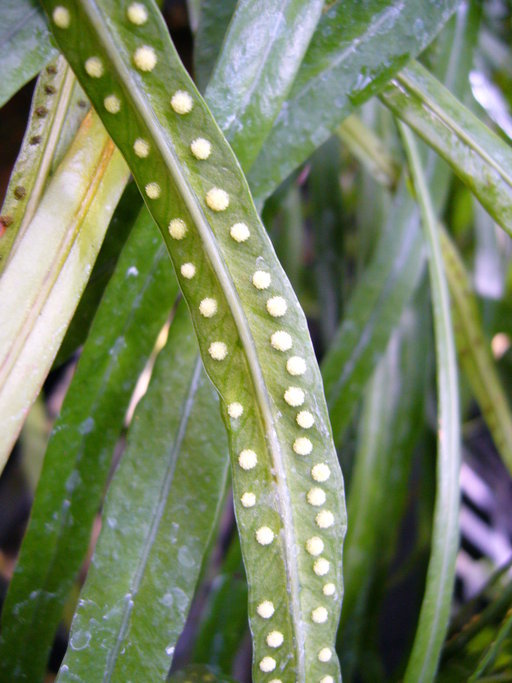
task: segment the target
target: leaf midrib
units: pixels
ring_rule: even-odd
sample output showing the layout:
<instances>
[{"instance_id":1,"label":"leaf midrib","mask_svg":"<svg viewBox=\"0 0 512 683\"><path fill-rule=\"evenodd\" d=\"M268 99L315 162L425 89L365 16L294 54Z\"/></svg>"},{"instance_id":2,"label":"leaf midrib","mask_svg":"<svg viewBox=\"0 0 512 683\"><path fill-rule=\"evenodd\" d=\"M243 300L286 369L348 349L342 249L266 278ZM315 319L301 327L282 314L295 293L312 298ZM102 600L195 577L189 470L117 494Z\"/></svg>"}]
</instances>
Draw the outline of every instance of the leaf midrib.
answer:
<instances>
[{"instance_id":1,"label":"leaf midrib","mask_svg":"<svg viewBox=\"0 0 512 683\"><path fill-rule=\"evenodd\" d=\"M258 403L265 427L267 441L274 466L279 505L285 540L284 544L285 564L290 591L290 600L292 604L291 617L294 627L298 681L305 681L304 647L305 634L300 615L298 568L293 560L298 544L295 539L290 500L284 463L270 402L252 334L233 282L226 265L217 247L215 238L195 194L180 169L180 165L173 150L166 142L166 137L155 113L139 90L139 85L114 46L114 41L96 1L80 0L83 10L90 20L105 51L123 83L133 85L127 91L134 107L146 124L188 210L199 232L204 248L224 294L242 342Z\"/></svg>"},{"instance_id":2,"label":"leaf midrib","mask_svg":"<svg viewBox=\"0 0 512 683\"><path fill-rule=\"evenodd\" d=\"M155 541L158 531L159 525L167 503L170 489L174 479L177 457L180 452L188 425L190 416L193 409L195 396L199 388L202 366L202 359L198 356L195 363L188 389L183 411L180 418L177 434L168 455L168 463L159 492L157 501L150 519L150 530L144 541L142 549L139 555L136 570L130 583L129 591L130 599L125 601L122 613L121 623L113 646L109 652L103 676L104 683L110 681L118 658L119 652L128 630L130 616L134 606L134 599L138 593L149 558L150 553Z\"/></svg>"}]
</instances>

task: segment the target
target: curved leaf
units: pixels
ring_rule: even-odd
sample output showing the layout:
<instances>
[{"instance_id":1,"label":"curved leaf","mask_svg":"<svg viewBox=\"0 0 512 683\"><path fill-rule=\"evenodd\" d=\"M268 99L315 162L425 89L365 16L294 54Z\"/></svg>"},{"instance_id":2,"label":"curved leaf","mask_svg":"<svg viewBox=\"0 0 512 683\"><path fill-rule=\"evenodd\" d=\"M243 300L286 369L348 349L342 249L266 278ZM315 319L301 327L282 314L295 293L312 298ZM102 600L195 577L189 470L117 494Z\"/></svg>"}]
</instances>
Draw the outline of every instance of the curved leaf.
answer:
<instances>
[{"instance_id":1,"label":"curved leaf","mask_svg":"<svg viewBox=\"0 0 512 683\"><path fill-rule=\"evenodd\" d=\"M0 214L0 276L4 269L16 237L21 238L33 216L45 186L67 111L75 79L63 58L59 56L40 76L37 82L29 116L29 121L20 152L11 175L4 202Z\"/></svg>"},{"instance_id":2,"label":"curved leaf","mask_svg":"<svg viewBox=\"0 0 512 683\"><path fill-rule=\"evenodd\" d=\"M455 246L445 231L441 231L441 242L447 277L452 299L452 313L459 359L498 450L509 471L512 472L512 418L506 394L499 377L489 345L483 333L478 306L468 274Z\"/></svg>"},{"instance_id":3,"label":"curved leaf","mask_svg":"<svg viewBox=\"0 0 512 683\"><path fill-rule=\"evenodd\" d=\"M157 358L148 390L137 408L125 451L108 492L103 512L103 525L72 626L68 650L58 677L59 681L107 680L111 681L166 680L178 637L183 629L210 537L216 526L224 495L229 465L226 433L219 415L218 399L202 367L186 305L181 304L172 322L168 342Z\"/></svg>"},{"instance_id":4,"label":"curved leaf","mask_svg":"<svg viewBox=\"0 0 512 683\"><path fill-rule=\"evenodd\" d=\"M250 0L239 0L224 39L223 46L205 94L206 101L212 103L212 110L217 122L226 137L237 151L237 157L243 168L249 168L260 150L294 80L321 14L325 0L266 0L263 6Z\"/></svg>"},{"instance_id":5,"label":"curved leaf","mask_svg":"<svg viewBox=\"0 0 512 683\"><path fill-rule=\"evenodd\" d=\"M346 116L381 89L395 73L428 45L459 4L456 0L385 0L373 0L363 3L355 3L351 0L341 0L332 5L321 19L289 96L285 101L270 133L248 176L254 194L259 201L265 198L280 181L286 177L325 141Z\"/></svg>"},{"instance_id":6,"label":"curved leaf","mask_svg":"<svg viewBox=\"0 0 512 683\"><path fill-rule=\"evenodd\" d=\"M412 128L426 143L432 147L449 163L453 170L470 188L492 217L512 236L512 148L481 122L420 64L412 63L398 75L382 93L381 98L392 111Z\"/></svg>"},{"instance_id":7,"label":"curved leaf","mask_svg":"<svg viewBox=\"0 0 512 683\"><path fill-rule=\"evenodd\" d=\"M422 216L422 221L428 253L436 349L438 406L438 446L437 483L431 553L424 596L412 652L405 674L404 683L420 683L434 680L450 615L451 598L455 576L455 564L459 540L458 518L460 493L459 482L461 451L458 384L455 345L451 320L448 286L445 278L436 218L423 172L419 155L412 134L401 124L400 128Z\"/></svg>"},{"instance_id":8,"label":"curved leaf","mask_svg":"<svg viewBox=\"0 0 512 683\"><path fill-rule=\"evenodd\" d=\"M327 673L339 679L338 661L331 653L339 614L341 587L340 549L345 528L342 478L331 437L320 377L303 313L275 255L253 205L240 167L179 60L155 4L147 2L148 20L137 28L117 3L81 1L69 9L69 27L54 26L57 39L76 74L119 148L123 151L169 248L196 329L204 365L224 401L223 415L229 430L236 509L248 577L251 626L254 640L254 680L274 668L282 679L304 681ZM322 485L329 508L319 511L305 501L317 473L313 466L326 463L330 476ZM328 588L323 592L326 578L313 571L320 552L329 563ZM242 495L252 493L256 499L255 506L242 505ZM190 146L200 133L212 145ZM318 651L329 648L330 661L319 661ZM113 95L117 100L116 112L104 101ZM309 414L296 419L302 403ZM52 17L55 2L43 3ZM310 421L313 416L315 426L304 432ZM282 640L282 645L275 650L270 645ZM245 495L244 504L254 499Z\"/></svg>"},{"instance_id":9,"label":"curved leaf","mask_svg":"<svg viewBox=\"0 0 512 683\"><path fill-rule=\"evenodd\" d=\"M423 244L419 227L419 211L407 188L406 181L402 180L393 202L373 256L351 297L337 335L322 362L322 371L335 440L339 441L348 423L378 360L384 352L392 331L398 323L403 311L419 280L424 262ZM443 39L438 75L446 81L448 86L459 93L463 90L471 63L468 59L466 45L473 40L477 24L466 6L462 5ZM443 206L448 192L450 171L433 151L425 157L425 171L429 182L432 199L437 211Z\"/></svg>"},{"instance_id":10,"label":"curved leaf","mask_svg":"<svg viewBox=\"0 0 512 683\"><path fill-rule=\"evenodd\" d=\"M380 360L365 394L359 428L358 447L353 467L347 504L348 530L345 546L345 595L338 641L345 680L352 680L355 663L363 665L366 649L365 635L368 630L369 613L375 610L376 595L375 582L388 568L393 555L409 490L409 478L414 447L418 439L417 425L421 422L426 377L425 366L425 323L420 312L410 307L404 312L399 326L391 338L385 354Z\"/></svg>"},{"instance_id":11,"label":"curved leaf","mask_svg":"<svg viewBox=\"0 0 512 683\"><path fill-rule=\"evenodd\" d=\"M83 122L80 132L50 183L32 219L0 280L0 416L0 471L4 465L25 417L49 370L86 283L113 211L127 180L128 170L97 117L93 114ZM55 206L59 207L59 221L55 217Z\"/></svg>"},{"instance_id":12,"label":"curved leaf","mask_svg":"<svg viewBox=\"0 0 512 683\"><path fill-rule=\"evenodd\" d=\"M0 72L3 76L0 80L0 108L26 83L39 73L45 65L57 56L57 52L50 42L48 30L39 3L35 0L3 0L0 4L0 42L2 49L0 56Z\"/></svg>"},{"instance_id":13,"label":"curved leaf","mask_svg":"<svg viewBox=\"0 0 512 683\"><path fill-rule=\"evenodd\" d=\"M177 285L172 276L165 248L145 208L139 216L119 260L118 265L105 293L49 443L28 527L16 569L3 607L0 643L0 678L17 673L18 679L32 683L42 679L51 646L64 604L87 550L94 517L99 509L114 449L135 384L153 348L157 336L165 321L177 293ZM26 656L26 642L31 642L31 657Z\"/></svg>"}]
</instances>

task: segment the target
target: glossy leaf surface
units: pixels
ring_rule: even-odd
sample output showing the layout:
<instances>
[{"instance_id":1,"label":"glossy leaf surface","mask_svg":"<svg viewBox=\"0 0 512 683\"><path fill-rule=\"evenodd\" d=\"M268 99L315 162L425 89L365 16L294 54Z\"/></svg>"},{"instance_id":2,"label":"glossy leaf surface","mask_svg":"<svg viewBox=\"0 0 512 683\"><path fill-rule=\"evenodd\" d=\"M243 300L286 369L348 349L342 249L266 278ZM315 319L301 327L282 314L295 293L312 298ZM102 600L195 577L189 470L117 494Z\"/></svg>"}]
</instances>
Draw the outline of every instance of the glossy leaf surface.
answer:
<instances>
[{"instance_id":1,"label":"glossy leaf surface","mask_svg":"<svg viewBox=\"0 0 512 683\"><path fill-rule=\"evenodd\" d=\"M165 249L149 215L143 209L120 258L115 274L109 284L96 317L48 447L30 522L15 573L2 611L2 636L0 640L0 674L5 675L16 670L20 680L33 682L42 678L51 644L68 594L86 553L94 517L100 505L115 446L135 384L174 302L177 292ZM26 657L26 641L31 642L31 658ZM35 586L38 591L31 599Z\"/></svg>"},{"instance_id":2,"label":"glossy leaf surface","mask_svg":"<svg viewBox=\"0 0 512 683\"><path fill-rule=\"evenodd\" d=\"M149 388L136 410L126 449L108 492L103 512L103 525L72 627L68 652L60 671L58 681L97 680L119 681L136 680L165 681L178 637L182 631L211 534L215 528L225 489L229 466L227 437L219 412L217 396L203 369L186 306L182 302L172 322L167 344L158 356Z\"/></svg>"},{"instance_id":3,"label":"glossy leaf surface","mask_svg":"<svg viewBox=\"0 0 512 683\"><path fill-rule=\"evenodd\" d=\"M225 136L238 151L237 156L242 168L249 168L260 150L294 80L322 12L324 0L268 0L264 3L255 3L250 0L241 0L237 5L224 39L223 46L205 94L206 102L212 102L212 111Z\"/></svg>"},{"instance_id":4,"label":"glossy leaf surface","mask_svg":"<svg viewBox=\"0 0 512 683\"><path fill-rule=\"evenodd\" d=\"M42 68L53 58L57 57L57 52L50 42L48 29L39 3L35 0L2 0L0 7L0 43L2 47L0 59L0 72L3 76L0 80L0 106L6 103L22 86L39 73Z\"/></svg>"},{"instance_id":5,"label":"glossy leaf surface","mask_svg":"<svg viewBox=\"0 0 512 683\"><path fill-rule=\"evenodd\" d=\"M327 662L318 661L318 650L333 645L338 617L341 586L340 549L345 527L341 474L332 443L320 377L303 314L275 255L253 205L238 164L177 57L157 9L148 3L149 20L135 31L123 9L111 2L83 2L72 8L69 29L54 29L60 46L119 148L123 151L170 250L197 333L203 361L225 404L224 416L230 432L236 510L248 577L251 626L254 640L254 679L273 669L284 680L302 681L325 674L340 676L335 655ZM315 464L327 464L329 476L322 484L329 507L319 512L306 502L306 495L316 476ZM329 565L328 581L334 586L334 594L323 594L324 578L314 571L315 558L322 552ZM211 143L211 157L198 159L190 145L200 133ZM315 420L307 434L296 420L301 404ZM269 626L282 633L283 645L275 652L268 644ZM112 95L119 99L120 109L112 116L103 102ZM136 138L148 142L150 159L137 155ZM241 499L244 493L254 493L255 507L243 506ZM195 266L193 278L187 278L180 269L186 263ZM269 608L266 601L274 603L270 623L259 614ZM240 417L238 407L227 410L234 402L244 409ZM46 2L50 17L56 5Z\"/></svg>"},{"instance_id":6,"label":"glossy leaf surface","mask_svg":"<svg viewBox=\"0 0 512 683\"><path fill-rule=\"evenodd\" d=\"M428 45L459 4L454 0L431 1L415 0L406 3L396 0L355 3L350 0L341 0L332 5L321 19L289 96L285 101L270 133L248 176L254 195L260 200L266 197L279 182L286 177L325 141L347 115L381 89L394 74Z\"/></svg>"},{"instance_id":7,"label":"glossy leaf surface","mask_svg":"<svg viewBox=\"0 0 512 683\"><path fill-rule=\"evenodd\" d=\"M414 62L401 72L382 93L382 99L389 107L448 162L454 171L471 189L488 212L508 233L512 236L512 148L495 134L467 109L423 67Z\"/></svg>"}]
</instances>

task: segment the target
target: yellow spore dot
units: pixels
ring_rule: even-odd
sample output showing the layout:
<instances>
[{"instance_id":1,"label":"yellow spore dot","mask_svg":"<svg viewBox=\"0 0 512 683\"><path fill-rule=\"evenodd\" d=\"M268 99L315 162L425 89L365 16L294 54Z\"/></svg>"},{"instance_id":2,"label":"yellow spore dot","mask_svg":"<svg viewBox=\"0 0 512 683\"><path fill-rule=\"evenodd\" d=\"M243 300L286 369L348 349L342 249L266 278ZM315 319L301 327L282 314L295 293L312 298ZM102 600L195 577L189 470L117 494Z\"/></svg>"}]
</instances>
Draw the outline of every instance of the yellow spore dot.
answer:
<instances>
[{"instance_id":1,"label":"yellow spore dot","mask_svg":"<svg viewBox=\"0 0 512 683\"><path fill-rule=\"evenodd\" d=\"M284 316L287 310L287 302L283 297L279 296L275 296L267 300L266 307L269 314L273 317L280 317Z\"/></svg>"},{"instance_id":2,"label":"yellow spore dot","mask_svg":"<svg viewBox=\"0 0 512 683\"><path fill-rule=\"evenodd\" d=\"M195 138L192 142L190 146L191 151L194 156L199 160L204 160L208 159L211 154L212 147L210 142L203 138Z\"/></svg>"},{"instance_id":3,"label":"yellow spore dot","mask_svg":"<svg viewBox=\"0 0 512 683\"><path fill-rule=\"evenodd\" d=\"M267 635L266 640L268 646L272 648L276 648L280 647L283 643L284 637L282 633L278 631L272 631Z\"/></svg>"},{"instance_id":4,"label":"yellow spore dot","mask_svg":"<svg viewBox=\"0 0 512 683\"><path fill-rule=\"evenodd\" d=\"M136 49L133 56L133 60L136 68L143 72L151 72L155 67L157 63L157 56L155 50L151 46L143 45Z\"/></svg>"},{"instance_id":5,"label":"yellow spore dot","mask_svg":"<svg viewBox=\"0 0 512 683\"><path fill-rule=\"evenodd\" d=\"M287 332L282 330L278 330L272 334L270 339L272 347L277 350L283 352L290 350L292 347L292 339L291 335Z\"/></svg>"},{"instance_id":6,"label":"yellow spore dot","mask_svg":"<svg viewBox=\"0 0 512 683\"><path fill-rule=\"evenodd\" d=\"M289 405L293 407L297 407L301 406L304 402L305 398L305 393L301 388L297 387L289 387L284 394L284 399Z\"/></svg>"},{"instance_id":7,"label":"yellow spore dot","mask_svg":"<svg viewBox=\"0 0 512 683\"><path fill-rule=\"evenodd\" d=\"M252 492L244 492L240 499L241 503L244 508L249 508L254 507L254 506L256 502L256 497L254 493Z\"/></svg>"},{"instance_id":8,"label":"yellow spore dot","mask_svg":"<svg viewBox=\"0 0 512 683\"><path fill-rule=\"evenodd\" d=\"M134 24L139 26L145 24L148 18L148 13L146 8L142 3L135 2L130 4L127 10L127 16L130 22Z\"/></svg>"},{"instance_id":9,"label":"yellow spore dot","mask_svg":"<svg viewBox=\"0 0 512 683\"><path fill-rule=\"evenodd\" d=\"M332 657L332 652L330 648L326 647L321 649L318 653L318 660L321 662L325 663L330 661Z\"/></svg>"},{"instance_id":10,"label":"yellow spore dot","mask_svg":"<svg viewBox=\"0 0 512 683\"><path fill-rule=\"evenodd\" d=\"M236 223L231 227L230 231L230 235L234 241L239 243L244 242L250 237L250 232L248 226L244 223Z\"/></svg>"},{"instance_id":11,"label":"yellow spore dot","mask_svg":"<svg viewBox=\"0 0 512 683\"><path fill-rule=\"evenodd\" d=\"M311 471L311 475L314 480L318 482L324 482L328 480L330 476L331 472L329 466L325 463L319 463L314 465Z\"/></svg>"},{"instance_id":12,"label":"yellow spore dot","mask_svg":"<svg viewBox=\"0 0 512 683\"><path fill-rule=\"evenodd\" d=\"M259 290L263 290L267 289L270 285L271 281L271 276L269 272L259 270L254 273L252 278L252 282L255 288Z\"/></svg>"},{"instance_id":13,"label":"yellow spore dot","mask_svg":"<svg viewBox=\"0 0 512 683\"><path fill-rule=\"evenodd\" d=\"M334 595L336 590L335 585L334 583L325 583L323 587L322 591L324 595L329 597Z\"/></svg>"},{"instance_id":14,"label":"yellow spore dot","mask_svg":"<svg viewBox=\"0 0 512 683\"><path fill-rule=\"evenodd\" d=\"M256 539L259 544L264 546L269 545L273 542L274 538L274 533L268 526L264 526L259 528L256 532Z\"/></svg>"},{"instance_id":15,"label":"yellow spore dot","mask_svg":"<svg viewBox=\"0 0 512 683\"><path fill-rule=\"evenodd\" d=\"M315 562L313 567L314 573L318 576L325 576L330 570L330 563L327 559L323 558L318 558Z\"/></svg>"},{"instance_id":16,"label":"yellow spore dot","mask_svg":"<svg viewBox=\"0 0 512 683\"><path fill-rule=\"evenodd\" d=\"M155 199L159 198L161 193L161 189L159 185L157 183L153 182L149 183L145 186L145 190L147 195L150 199Z\"/></svg>"},{"instance_id":17,"label":"yellow spore dot","mask_svg":"<svg viewBox=\"0 0 512 683\"><path fill-rule=\"evenodd\" d=\"M185 236L187 232L187 227L186 222L179 218L175 218L170 221L168 228L169 233L172 238L176 240L182 240Z\"/></svg>"},{"instance_id":18,"label":"yellow spore dot","mask_svg":"<svg viewBox=\"0 0 512 683\"><path fill-rule=\"evenodd\" d=\"M306 549L309 554L313 556L318 556L323 552L324 548L324 543L321 538L315 536L308 539L306 543Z\"/></svg>"},{"instance_id":19,"label":"yellow spore dot","mask_svg":"<svg viewBox=\"0 0 512 683\"><path fill-rule=\"evenodd\" d=\"M193 107L193 100L189 93L182 90L177 90L171 98L170 103L172 108L177 114L182 115L189 114Z\"/></svg>"},{"instance_id":20,"label":"yellow spore dot","mask_svg":"<svg viewBox=\"0 0 512 683\"><path fill-rule=\"evenodd\" d=\"M115 114L119 112L121 108L121 101L117 96L112 94L104 98L104 106L107 111L112 114Z\"/></svg>"},{"instance_id":21,"label":"yellow spore dot","mask_svg":"<svg viewBox=\"0 0 512 683\"><path fill-rule=\"evenodd\" d=\"M305 410L299 412L296 417L296 421L299 426L305 429L309 429L314 425L315 421L314 417L310 411Z\"/></svg>"},{"instance_id":22,"label":"yellow spore dot","mask_svg":"<svg viewBox=\"0 0 512 683\"><path fill-rule=\"evenodd\" d=\"M238 402L234 402L228 405L228 413L230 417L234 419L238 419L242 415L244 410L242 405Z\"/></svg>"},{"instance_id":23,"label":"yellow spore dot","mask_svg":"<svg viewBox=\"0 0 512 683\"><path fill-rule=\"evenodd\" d=\"M199 306L199 310L202 316L206 318L211 318L216 314L218 309L218 305L216 300L212 298L205 298L200 302Z\"/></svg>"},{"instance_id":24,"label":"yellow spore dot","mask_svg":"<svg viewBox=\"0 0 512 683\"><path fill-rule=\"evenodd\" d=\"M212 359L217 361L221 361L225 359L228 353L226 344L224 342L216 341L210 344L208 351Z\"/></svg>"},{"instance_id":25,"label":"yellow spore dot","mask_svg":"<svg viewBox=\"0 0 512 683\"><path fill-rule=\"evenodd\" d=\"M334 683L334 678L331 676L330 675L323 677L320 681L320 683Z\"/></svg>"},{"instance_id":26,"label":"yellow spore dot","mask_svg":"<svg viewBox=\"0 0 512 683\"><path fill-rule=\"evenodd\" d=\"M318 487L314 487L308 491L307 496L307 501L310 505L318 507L324 504L326 500L326 494L324 490Z\"/></svg>"},{"instance_id":27,"label":"yellow spore dot","mask_svg":"<svg viewBox=\"0 0 512 683\"><path fill-rule=\"evenodd\" d=\"M326 529L331 527L334 523L334 516L332 512L328 510L321 510L317 515L315 519L317 526L322 529Z\"/></svg>"},{"instance_id":28,"label":"yellow spore dot","mask_svg":"<svg viewBox=\"0 0 512 683\"><path fill-rule=\"evenodd\" d=\"M293 445L293 449L296 454L301 455L308 455L312 452L313 448L312 443L309 438L305 437L299 437L294 441Z\"/></svg>"},{"instance_id":29,"label":"yellow spore dot","mask_svg":"<svg viewBox=\"0 0 512 683\"><path fill-rule=\"evenodd\" d=\"M266 656L260 661L259 666L260 670L263 672L267 673L273 671L276 667L276 660L270 656Z\"/></svg>"},{"instance_id":30,"label":"yellow spore dot","mask_svg":"<svg viewBox=\"0 0 512 683\"><path fill-rule=\"evenodd\" d=\"M321 605L313 610L311 615L313 622L318 624L322 624L326 622L328 618L328 612L326 608Z\"/></svg>"},{"instance_id":31,"label":"yellow spore dot","mask_svg":"<svg viewBox=\"0 0 512 683\"><path fill-rule=\"evenodd\" d=\"M272 680L268 682L271 683L281 683L283 682L279 679L272 679Z\"/></svg>"},{"instance_id":32,"label":"yellow spore dot","mask_svg":"<svg viewBox=\"0 0 512 683\"><path fill-rule=\"evenodd\" d=\"M221 212L227 209L229 205L229 197L228 193L221 189L216 187L214 187L207 192L205 199L207 206L212 210L216 212Z\"/></svg>"},{"instance_id":33,"label":"yellow spore dot","mask_svg":"<svg viewBox=\"0 0 512 683\"><path fill-rule=\"evenodd\" d=\"M104 70L102 62L99 57L91 57L86 60L85 65L85 69L87 74L91 77L96 78L100 78L103 74Z\"/></svg>"},{"instance_id":34,"label":"yellow spore dot","mask_svg":"<svg viewBox=\"0 0 512 683\"><path fill-rule=\"evenodd\" d=\"M53 21L58 28L63 29L67 29L70 24L71 18L69 10L65 7L61 6L58 6L53 9L52 16Z\"/></svg>"},{"instance_id":35,"label":"yellow spore dot","mask_svg":"<svg viewBox=\"0 0 512 683\"><path fill-rule=\"evenodd\" d=\"M249 449L245 449L240 452L238 459L239 464L241 468L247 471L252 469L256 466L257 462L257 454L253 450Z\"/></svg>"},{"instance_id":36,"label":"yellow spore dot","mask_svg":"<svg viewBox=\"0 0 512 683\"><path fill-rule=\"evenodd\" d=\"M270 600L266 600L262 602L257 606L257 612L260 617L264 619L268 619L272 617L274 613L275 609L273 604Z\"/></svg>"},{"instance_id":37,"label":"yellow spore dot","mask_svg":"<svg viewBox=\"0 0 512 683\"><path fill-rule=\"evenodd\" d=\"M195 276L196 272L196 268L195 265L189 262L190 263L186 263L181 266L180 271L183 277L187 279L191 279Z\"/></svg>"},{"instance_id":38,"label":"yellow spore dot","mask_svg":"<svg viewBox=\"0 0 512 683\"><path fill-rule=\"evenodd\" d=\"M288 373L293 376L298 376L303 375L306 371L306 363L304 359L298 356L293 356L288 359L286 366Z\"/></svg>"},{"instance_id":39,"label":"yellow spore dot","mask_svg":"<svg viewBox=\"0 0 512 683\"><path fill-rule=\"evenodd\" d=\"M140 158L145 158L149 155L150 147L149 143L145 139L139 138L134 141L133 147L135 154Z\"/></svg>"}]
</instances>

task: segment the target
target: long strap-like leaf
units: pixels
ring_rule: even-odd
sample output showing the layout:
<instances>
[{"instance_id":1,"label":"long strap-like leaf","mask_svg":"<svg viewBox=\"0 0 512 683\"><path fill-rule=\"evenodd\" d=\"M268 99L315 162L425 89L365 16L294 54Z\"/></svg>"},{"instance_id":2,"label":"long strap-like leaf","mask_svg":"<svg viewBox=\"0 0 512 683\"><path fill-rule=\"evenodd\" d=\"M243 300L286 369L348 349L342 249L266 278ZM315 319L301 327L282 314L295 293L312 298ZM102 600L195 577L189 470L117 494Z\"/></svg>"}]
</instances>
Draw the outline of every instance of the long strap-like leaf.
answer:
<instances>
[{"instance_id":1,"label":"long strap-like leaf","mask_svg":"<svg viewBox=\"0 0 512 683\"><path fill-rule=\"evenodd\" d=\"M284 681L309 681L329 675L339 679L339 668L333 648L341 595L341 547L345 526L342 479L332 441L319 372L303 314L255 210L240 167L177 56L155 4L125 6L111 1L84 1L70 5L45 2L59 44L113 138L125 156L169 248L195 326L205 367L224 401L224 417L230 433L236 511L241 535L250 591L250 613L254 642L254 679L274 671Z\"/></svg>"},{"instance_id":2,"label":"long strap-like leaf","mask_svg":"<svg viewBox=\"0 0 512 683\"><path fill-rule=\"evenodd\" d=\"M459 481L461 454L458 382L454 335L451 321L448 285L445 278L435 213L421 165L420 157L412 133L401 123L400 128L419 203L428 254L436 348L438 411L438 457L436 498L431 552L423 601L411 656L405 674L405 683L429 683L434 680L444 639L446 635L450 613L451 598L455 576L455 564L458 547L459 533L458 521L460 492Z\"/></svg>"}]
</instances>

